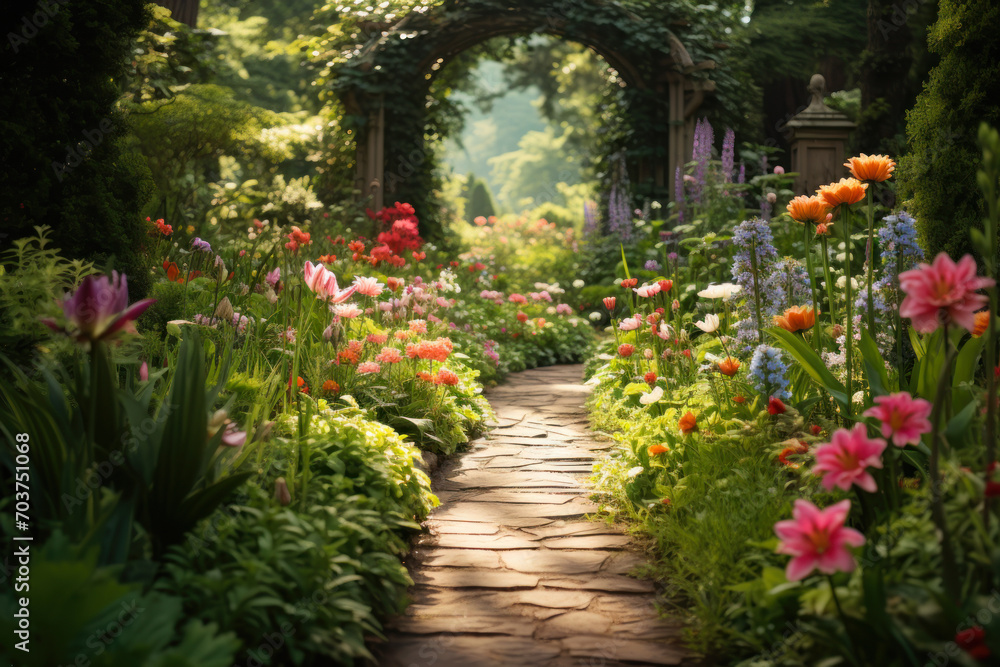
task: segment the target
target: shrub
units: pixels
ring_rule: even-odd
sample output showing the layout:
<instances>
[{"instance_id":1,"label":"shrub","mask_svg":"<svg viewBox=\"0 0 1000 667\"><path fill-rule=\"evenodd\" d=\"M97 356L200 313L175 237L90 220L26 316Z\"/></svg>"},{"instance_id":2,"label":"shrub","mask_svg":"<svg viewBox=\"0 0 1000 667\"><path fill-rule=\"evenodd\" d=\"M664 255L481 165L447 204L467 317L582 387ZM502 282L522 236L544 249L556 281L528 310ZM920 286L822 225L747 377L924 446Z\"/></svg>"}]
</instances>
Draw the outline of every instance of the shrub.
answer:
<instances>
[{"instance_id":1,"label":"shrub","mask_svg":"<svg viewBox=\"0 0 1000 667\"><path fill-rule=\"evenodd\" d=\"M958 1L942 0L937 21L929 31L929 48L942 57L907 118L910 153L901 160L898 173L900 192L910 211L918 221L922 245L931 257L944 250L955 258L972 251L968 229L980 225L985 212L972 165L979 163L981 153L976 144L979 124L984 120L995 126L1000 120L1000 108L995 105L995 91L1000 83L1000 36L995 28L1000 21L1000 6L989 0Z\"/></svg>"}]
</instances>

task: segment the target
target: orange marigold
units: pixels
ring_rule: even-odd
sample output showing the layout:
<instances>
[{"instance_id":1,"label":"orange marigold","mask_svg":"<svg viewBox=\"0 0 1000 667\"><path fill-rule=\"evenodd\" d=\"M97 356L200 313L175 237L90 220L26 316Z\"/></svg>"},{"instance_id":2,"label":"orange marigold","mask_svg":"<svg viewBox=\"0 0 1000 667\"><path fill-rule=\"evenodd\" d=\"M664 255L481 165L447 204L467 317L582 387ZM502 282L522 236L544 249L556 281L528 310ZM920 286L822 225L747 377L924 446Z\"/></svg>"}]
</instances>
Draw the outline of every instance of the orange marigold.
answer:
<instances>
[{"instance_id":1,"label":"orange marigold","mask_svg":"<svg viewBox=\"0 0 1000 667\"><path fill-rule=\"evenodd\" d=\"M326 380L322 386L322 390L327 393L334 393L339 392L340 388L339 384L333 380Z\"/></svg>"},{"instance_id":2,"label":"orange marigold","mask_svg":"<svg viewBox=\"0 0 1000 667\"><path fill-rule=\"evenodd\" d=\"M787 206L787 210L790 216L796 221L800 223L810 222L817 225L825 221L830 209L830 206L825 199L817 195L811 196L801 195L792 199Z\"/></svg>"},{"instance_id":3,"label":"orange marigold","mask_svg":"<svg viewBox=\"0 0 1000 667\"><path fill-rule=\"evenodd\" d=\"M972 337L981 337L987 330L990 318L990 313L987 309L983 311L976 312L974 316L974 326L971 331Z\"/></svg>"},{"instance_id":4,"label":"orange marigold","mask_svg":"<svg viewBox=\"0 0 1000 667\"><path fill-rule=\"evenodd\" d=\"M816 315L812 307L806 306L796 306L787 309L782 315L774 317L774 323L787 331L794 333L803 330L807 330L815 325L815 319Z\"/></svg>"},{"instance_id":5,"label":"orange marigold","mask_svg":"<svg viewBox=\"0 0 1000 667\"><path fill-rule=\"evenodd\" d=\"M680 431L685 435L695 431L698 429L696 418L693 412L689 411L681 417L678 424Z\"/></svg>"},{"instance_id":6,"label":"orange marigold","mask_svg":"<svg viewBox=\"0 0 1000 667\"><path fill-rule=\"evenodd\" d=\"M843 165L849 168L853 177L859 181L874 182L882 182L891 178L896 165L895 161L884 155L867 155L862 153L860 157L852 157Z\"/></svg>"},{"instance_id":7,"label":"orange marigold","mask_svg":"<svg viewBox=\"0 0 1000 667\"><path fill-rule=\"evenodd\" d=\"M864 198L868 185L854 178L841 179L837 182L822 186L817 190L817 194L826 202L829 207L834 208L842 204L850 205L859 202Z\"/></svg>"},{"instance_id":8,"label":"orange marigold","mask_svg":"<svg viewBox=\"0 0 1000 667\"><path fill-rule=\"evenodd\" d=\"M669 447L663 444L657 444L649 447L647 452L651 455L656 455L665 453L669 451Z\"/></svg>"},{"instance_id":9,"label":"orange marigold","mask_svg":"<svg viewBox=\"0 0 1000 667\"><path fill-rule=\"evenodd\" d=\"M719 371L724 375L731 377L737 373L741 365L739 361L731 357L728 357L719 363Z\"/></svg>"}]
</instances>

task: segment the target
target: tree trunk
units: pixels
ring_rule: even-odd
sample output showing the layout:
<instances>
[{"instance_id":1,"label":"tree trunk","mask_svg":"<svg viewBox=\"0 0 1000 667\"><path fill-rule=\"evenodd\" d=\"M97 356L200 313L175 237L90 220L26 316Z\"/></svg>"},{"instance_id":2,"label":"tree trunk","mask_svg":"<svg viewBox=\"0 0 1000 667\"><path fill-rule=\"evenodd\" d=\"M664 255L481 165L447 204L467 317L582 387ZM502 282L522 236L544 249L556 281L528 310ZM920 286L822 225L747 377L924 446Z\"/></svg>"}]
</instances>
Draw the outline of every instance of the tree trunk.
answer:
<instances>
[{"instance_id":1,"label":"tree trunk","mask_svg":"<svg viewBox=\"0 0 1000 667\"><path fill-rule=\"evenodd\" d=\"M197 20L199 8L199 0L158 0L158 4L170 10L174 19L193 28L197 28Z\"/></svg>"}]
</instances>

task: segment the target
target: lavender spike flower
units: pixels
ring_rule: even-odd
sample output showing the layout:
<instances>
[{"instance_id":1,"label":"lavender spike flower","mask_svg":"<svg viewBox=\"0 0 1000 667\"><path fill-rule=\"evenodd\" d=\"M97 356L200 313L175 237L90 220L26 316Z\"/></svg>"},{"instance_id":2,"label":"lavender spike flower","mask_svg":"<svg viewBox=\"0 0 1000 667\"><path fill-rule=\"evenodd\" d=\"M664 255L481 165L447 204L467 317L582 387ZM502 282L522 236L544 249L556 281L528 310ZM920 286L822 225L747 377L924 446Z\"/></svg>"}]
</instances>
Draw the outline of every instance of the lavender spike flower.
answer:
<instances>
[{"instance_id":1,"label":"lavender spike flower","mask_svg":"<svg viewBox=\"0 0 1000 667\"><path fill-rule=\"evenodd\" d=\"M732 182L732 178L734 166L735 144L735 133L730 127L725 132L721 157L723 181L727 183Z\"/></svg>"}]
</instances>

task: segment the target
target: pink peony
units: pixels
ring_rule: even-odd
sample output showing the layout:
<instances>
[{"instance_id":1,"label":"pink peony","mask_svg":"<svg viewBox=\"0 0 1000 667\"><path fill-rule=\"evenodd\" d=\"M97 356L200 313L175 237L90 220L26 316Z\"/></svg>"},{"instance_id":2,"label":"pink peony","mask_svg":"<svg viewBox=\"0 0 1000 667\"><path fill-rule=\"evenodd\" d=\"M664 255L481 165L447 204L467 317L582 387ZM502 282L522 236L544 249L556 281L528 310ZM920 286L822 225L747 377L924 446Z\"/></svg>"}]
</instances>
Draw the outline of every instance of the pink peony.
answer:
<instances>
[{"instance_id":1,"label":"pink peony","mask_svg":"<svg viewBox=\"0 0 1000 667\"><path fill-rule=\"evenodd\" d=\"M821 511L808 500L799 499L794 502L793 519L777 522L773 528L781 543L776 552L793 556L786 569L786 576L791 581L799 581L817 569L824 574L832 574L839 571L849 572L854 570L856 563L846 546L859 547L865 543L865 538L859 531L843 526L850 511L850 500L844 500Z\"/></svg>"},{"instance_id":2,"label":"pink peony","mask_svg":"<svg viewBox=\"0 0 1000 667\"><path fill-rule=\"evenodd\" d=\"M333 308L333 312L339 317L345 319L353 319L363 314L360 308L354 304L342 304Z\"/></svg>"},{"instance_id":3,"label":"pink peony","mask_svg":"<svg viewBox=\"0 0 1000 667\"><path fill-rule=\"evenodd\" d=\"M867 435L867 427L859 422L852 430L840 429L834 433L830 442L817 448L816 453L817 464L813 469L814 474L827 473L822 480L823 487L831 491L835 485L844 490L848 490L853 483L866 491L873 493L877 490L876 482L867 470L868 467L883 468L881 456L887 445L883 439L869 439Z\"/></svg>"},{"instance_id":4,"label":"pink peony","mask_svg":"<svg viewBox=\"0 0 1000 667\"><path fill-rule=\"evenodd\" d=\"M932 410L932 405L929 401L919 398L915 399L906 391L885 396L875 397L874 401L876 405L865 411L864 416L875 417L881 421L881 433L884 438L890 439L895 446L904 447L909 444L918 445L923 434L931 431L931 424L928 418Z\"/></svg>"},{"instance_id":5,"label":"pink peony","mask_svg":"<svg viewBox=\"0 0 1000 667\"><path fill-rule=\"evenodd\" d=\"M994 285L993 279L976 276L976 262L970 254L962 257L956 265L946 253L940 253L931 264L921 263L917 268L901 273L899 277L901 289L907 294L900 307L900 316L912 319L913 328L923 333L932 333L944 322L953 322L971 331L975 328L975 312L987 304L988 298L976 291Z\"/></svg>"}]
</instances>

